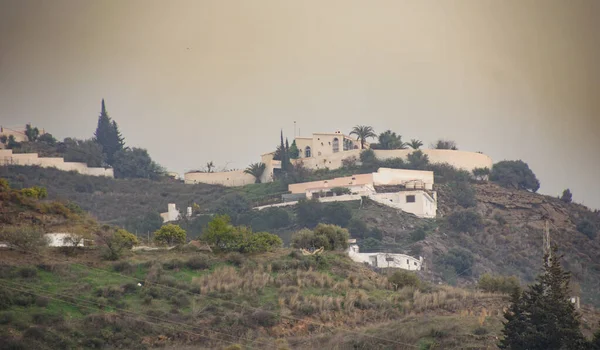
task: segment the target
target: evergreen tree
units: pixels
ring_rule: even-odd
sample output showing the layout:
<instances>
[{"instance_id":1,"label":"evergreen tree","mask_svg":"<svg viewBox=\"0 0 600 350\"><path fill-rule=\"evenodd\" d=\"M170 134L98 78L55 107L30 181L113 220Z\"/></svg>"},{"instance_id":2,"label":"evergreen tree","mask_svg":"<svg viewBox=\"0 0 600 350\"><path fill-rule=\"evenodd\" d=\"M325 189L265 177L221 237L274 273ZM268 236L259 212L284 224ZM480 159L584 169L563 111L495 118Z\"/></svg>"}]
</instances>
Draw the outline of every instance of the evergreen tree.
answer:
<instances>
[{"instance_id":1,"label":"evergreen tree","mask_svg":"<svg viewBox=\"0 0 600 350\"><path fill-rule=\"evenodd\" d=\"M500 349L529 349L533 350L572 349L587 349L589 345L581 333L579 316L570 300L569 287L570 274L561 268L557 247L553 246L551 258L545 257L543 273L536 278L537 282L520 296L513 295L511 308L505 313L506 320L503 331L504 337L499 344Z\"/></svg>"},{"instance_id":2,"label":"evergreen tree","mask_svg":"<svg viewBox=\"0 0 600 350\"><path fill-rule=\"evenodd\" d=\"M289 155L291 159L295 159L299 158L299 150L297 147L295 140L294 140L291 145L289 149Z\"/></svg>"},{"instance_id":3,"label":"evergreen tree","mask_svg":"<svg viewBox=\"0 0 600 350\"><path fill-rule=\"evenodd\" d=\"M593 339L591 343L591 349L594 350L600 350L600 328L595 334Z\"/></svg>"},{"instance_id":4,"label":"evergreen tree","mask_svg":"<svg viewBox=\"0 0 600 350\"><path fill-rule=\"evenodd\" d=\"M102 146L102 150L105 155L107 163L112 166L114 162L114 157L115 153L123 149L124 149L124 140L120 133L116 122L112 121L107 112L105 107L105 103L103 98L101 108L101 113L98 119L98 123L96 131L94 135L95 141Z\"/></svg>"}]
</instances>

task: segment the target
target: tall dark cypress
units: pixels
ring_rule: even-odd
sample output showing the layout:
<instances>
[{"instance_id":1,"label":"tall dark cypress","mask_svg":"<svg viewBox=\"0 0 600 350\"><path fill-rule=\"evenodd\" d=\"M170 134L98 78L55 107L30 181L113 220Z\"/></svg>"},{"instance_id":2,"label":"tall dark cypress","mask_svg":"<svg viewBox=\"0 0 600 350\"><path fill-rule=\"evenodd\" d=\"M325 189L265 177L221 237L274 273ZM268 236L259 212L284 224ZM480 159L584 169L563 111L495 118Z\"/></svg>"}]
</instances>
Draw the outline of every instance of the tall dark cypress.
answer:
<instances>
[{"instance_id":1,"label":"tall dark cypress","mask_svg":"<svg viewBox=\"0 0 600 350\"><path fill-rule=\"evenodd\" d=\"M119 131L116 122L112 121L106 110L104 98L102 99L101 110L96 131L94 134L95 141L102 146L103 153L105 154L107 163L113 166L115 153L124 148L124 140Z\"/></svg>"},{"instance_id":2,"label":"tall dark cypress","mask_svg":"<svg viewBox=\"0 0 600 350\"><path fill-rule=\"evenodd\" d=\"M284 143L283 133L281 129L280 135L280 139L281 159L281 169L285 171L288 170L288 159L287 150Z\"/></svg>"}]
</instances>

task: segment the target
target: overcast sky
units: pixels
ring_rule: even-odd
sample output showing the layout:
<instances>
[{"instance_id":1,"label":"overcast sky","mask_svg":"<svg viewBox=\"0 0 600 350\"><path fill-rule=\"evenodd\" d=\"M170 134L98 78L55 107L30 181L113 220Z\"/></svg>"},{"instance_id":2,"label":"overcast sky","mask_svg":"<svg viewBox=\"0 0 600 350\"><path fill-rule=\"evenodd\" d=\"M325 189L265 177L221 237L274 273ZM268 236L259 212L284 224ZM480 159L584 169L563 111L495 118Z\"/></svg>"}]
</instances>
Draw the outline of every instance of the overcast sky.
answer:
<instances>
[{"instance_id":1,"label":"overcast sky","mask_svg":"<svg viewBox=\"0 0 600 350\"><path fill-rule=\"evenodd\" d=\"M50 1L0 0L0 124L7 126L32 123L59 137L91 138L104 97L110 114L119 124L128 145L147 148L155 160L172 171L183 172L214 161L218 167L243 168L279 143L279 129L292 138L295 120L303 137L313 132L349 131L356 124L372 125L378 133L390 128L407 139L418 138L428 144L440 137L456 140L461 150L482 151L495 160L522 159L530 165L542 183L541 193L557 195L569 186L576 201L600 209L600 41L600 1L554 0L375 1L197 0L184 1L114 0L54 0Z\"/></svg>"}]
</instances>

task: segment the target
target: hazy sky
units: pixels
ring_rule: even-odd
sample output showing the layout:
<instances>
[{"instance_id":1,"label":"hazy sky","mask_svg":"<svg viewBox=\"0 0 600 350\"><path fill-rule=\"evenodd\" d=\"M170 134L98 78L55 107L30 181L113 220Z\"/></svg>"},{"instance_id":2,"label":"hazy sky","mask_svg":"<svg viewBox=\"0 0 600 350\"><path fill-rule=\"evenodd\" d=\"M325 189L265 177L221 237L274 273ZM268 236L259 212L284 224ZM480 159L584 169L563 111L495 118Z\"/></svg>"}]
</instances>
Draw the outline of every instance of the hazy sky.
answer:
<instances>
[{"instance_id":1,"label":"hazy sky","mask_svg":"<svg viewBox=\"0 0 600 350\"><path fill-rule=\"evenodd\" d=\"M182 1L72 0L32 1L26 0L0 0L0 124L11 126L30 122L60 137L90 138L95 128L101 99L105 97L108 111L119 124L128 145L146 148L161 165L179 172L201 167L212 159L218 167L243 168L279 143L279 129L292 138L294 120L305 137L311 132L348 131L356 124L372 125L379 133L389 128L406 138L419 138L427 144L440 137L454 139L462 150L483 151L495 160L522 159L529 163L543 185L540 192L556 196L567 186L574 192L574 200L600 209L600 35L600 1L508 0L371 1L201 0Z\"/></svg>"}]
</instances>

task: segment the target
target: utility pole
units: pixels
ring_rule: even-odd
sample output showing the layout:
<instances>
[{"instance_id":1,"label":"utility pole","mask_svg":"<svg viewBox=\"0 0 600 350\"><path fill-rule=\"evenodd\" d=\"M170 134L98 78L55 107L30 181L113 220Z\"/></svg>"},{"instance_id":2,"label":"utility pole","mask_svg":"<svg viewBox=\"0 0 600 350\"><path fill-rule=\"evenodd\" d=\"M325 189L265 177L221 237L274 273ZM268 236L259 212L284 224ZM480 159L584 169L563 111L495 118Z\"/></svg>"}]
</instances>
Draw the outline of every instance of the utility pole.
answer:
<instances>
[{"instance_id":1,"label":"utility pole","mask_svg":"<svg viewBox=\"0 0 600 350\"><path fill-rule=\"evenodd\" d=\"M546 256L548 265L550 265L551 249L550 236L549 227L549 223L548 219L545 219L544 224L544 229L543 246L544 256Z\"/></svg>"},{"instance_id":2,"label":"utility pole","mask_svg":"<svg viewBox=\"0 0 600 350\"><path fill-rule=\"evenodd\" d=\"M294 139L296 136L296 121L292 122L294 123Z\"/></svg>"}]
</instances>

